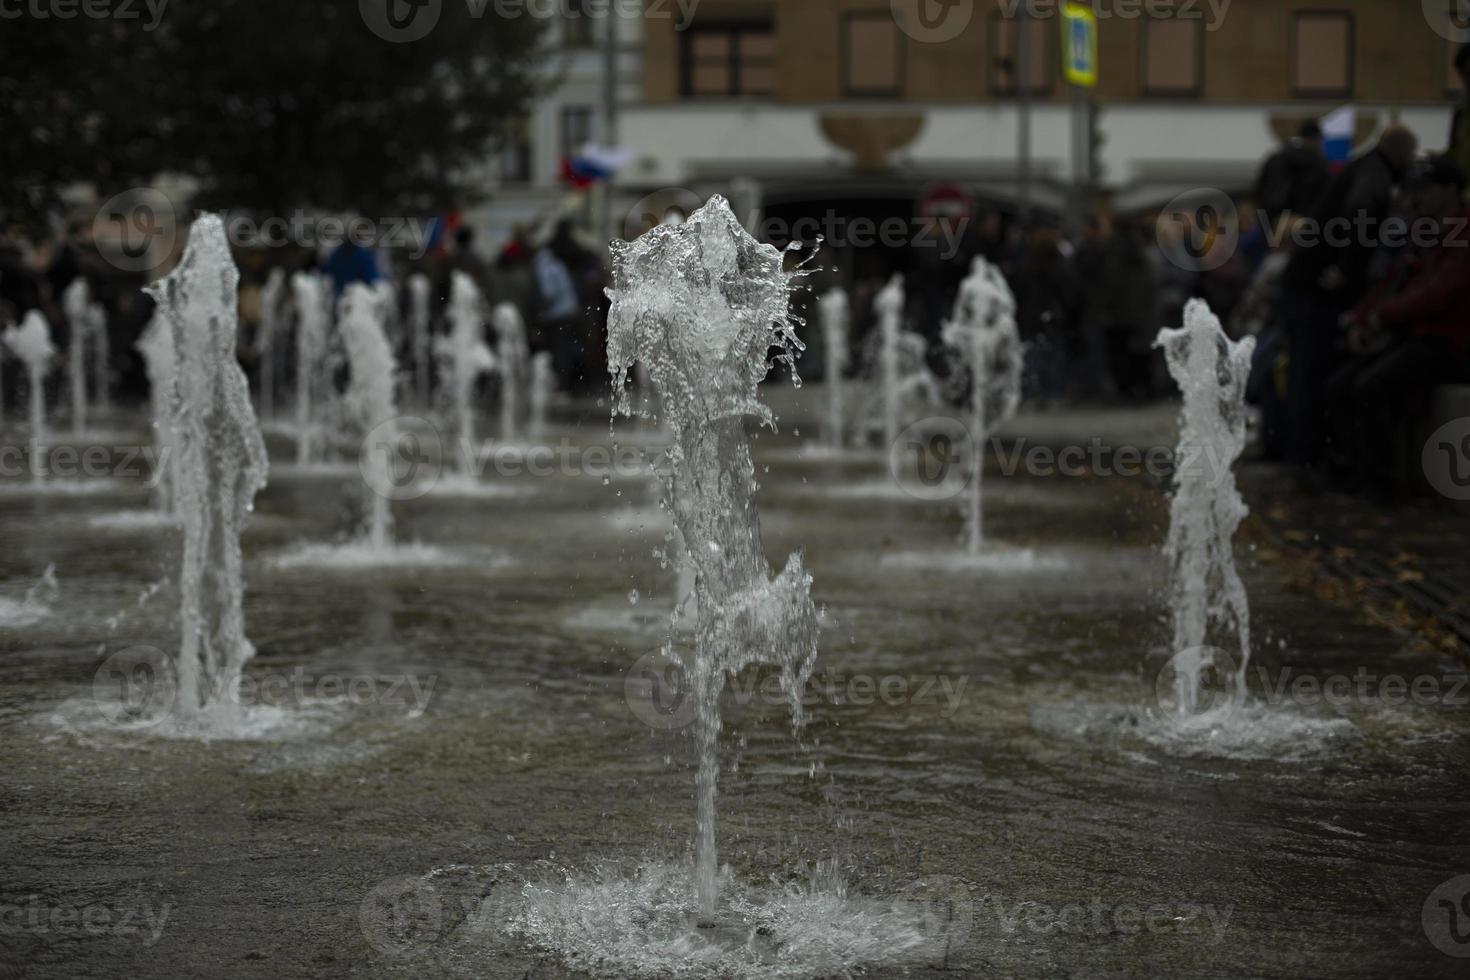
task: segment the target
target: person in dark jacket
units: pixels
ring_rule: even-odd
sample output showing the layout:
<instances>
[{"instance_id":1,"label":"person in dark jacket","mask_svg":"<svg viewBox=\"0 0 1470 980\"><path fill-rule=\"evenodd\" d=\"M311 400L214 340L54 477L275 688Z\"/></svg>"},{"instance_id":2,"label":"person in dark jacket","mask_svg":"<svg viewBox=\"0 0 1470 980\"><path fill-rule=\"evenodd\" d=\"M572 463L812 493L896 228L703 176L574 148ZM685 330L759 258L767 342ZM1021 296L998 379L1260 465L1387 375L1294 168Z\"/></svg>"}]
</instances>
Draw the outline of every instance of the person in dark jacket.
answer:
<instances>
[{"instance_id":1,"label":"person in dark jacket","mask_svg":"<svg viewBox=\"0 0 1470 980\"><path fill-rule=\"evenodd\" d=\"M1274 227L1284 213L1309 214L1329 180L1329 171L1322 152L1323 138L1320 126L1314 118L1302 123L1297 136L1289 140L1265 160L1257 178L1254 196L1259 208Z\"/></svg>"},{"instance_id":2,"label":"person in dark jacket","mask_svg":"<svg viewBox=\"0 0 1470 980\"><path fill-rule=\"evenodd\" d=\"M1453 115L1447 154L1462 171L1470 174L1470 42L1461 45L1456 55L1454 65L1462 84L1464 90Z\"/></svg>"},{"instance_id":3,"label":"person in dark jacket","mask_svg":"<svg viewBox=\"0 0 1470 980\"><path fill-rule=\"evenodd\" d=\"M1394 434L1402 418L1416 414L1436 384L1464 380L1470 348L1470 211L1463 203L1467 175L1445 155L1422 164L1412 176L1409 191L1417 217L1435 223L1431 244L1404 252L1382 286L1368 295L1347 317L1353 356L1328 382L1328 398L1334 431L1360 486L1375 499L1385 499L1393 490Z\"/></svg>"},{"instance_id":4,"label":"person in dark jacket","mask_svg":"<svg viewBox=\"0 0 1470 980\"><path fill-rule=\"evenodd\" d=\"M1283 274L1283 307L1288 333L1288 456L1298 469L1298 483L1308 491L1320 485L1320 467L1326 442L1326 381L1334 365L1339 319L1357 303L1368 287L1368 269L1391 207L1394 190L1412 164L1417 145L1416 137L1404 125L1388 125L1374 146L1334 176L1304 224L1294 252Z\"/></svg>"}]
</instances>

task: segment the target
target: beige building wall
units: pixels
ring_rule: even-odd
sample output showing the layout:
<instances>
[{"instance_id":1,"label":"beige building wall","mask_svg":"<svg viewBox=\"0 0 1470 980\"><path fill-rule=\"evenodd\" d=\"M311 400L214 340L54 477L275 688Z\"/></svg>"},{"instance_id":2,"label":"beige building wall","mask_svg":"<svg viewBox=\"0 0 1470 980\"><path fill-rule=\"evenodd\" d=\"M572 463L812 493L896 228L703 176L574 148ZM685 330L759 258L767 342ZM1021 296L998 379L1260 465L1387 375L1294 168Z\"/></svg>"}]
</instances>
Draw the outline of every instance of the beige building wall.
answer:
<instances>
[{"instance_id":1,"label":"beige building wall","mask_svg":"<svg viewBox=\"0 0 1470 980\"><path fill-rule=\"evenodd\" d=\"M1214 18L1207 0L1190 0L1202 17L1202 89L1198 96L1158 97L1144 92L1143 69L1149 18L1103 17L1099 23L1099 98L1105 102L1196 101L1207 103L1278 103L1302 98L1293 86L1294 14L1303 11L1346 12L1353 14L1353 86L1349 96L1327 96L1316 101L1424 104L1445 102L1449 93L1448 59L1452 44L1428 25L1419 0L1232 0L1214 30L1203 30ZM770 21L777 40L774 92L768 102L782 104L849 102L842 85L842 16L849 11L891 12L890 0L700 0L693 21L696 25L728 21ZM993 92L993 61L999 12L1012 6L1010 0L974 0L974 12L959 36L941 43L921 42L900 33L903 89L898 99L851 99L880 105L886 102L965 103L1010 98ZM681 101L681 46L677 17L645 18L644 100L652 105ZM1066 99L1066 87L1059 81L1057 19L1047 19L1045 55L1054 80L1042 101ZM1099 10L1115 9L1141 0L1096 0ZM674 0L646 0L666 7Z\"/></svg>"}]
</instances>

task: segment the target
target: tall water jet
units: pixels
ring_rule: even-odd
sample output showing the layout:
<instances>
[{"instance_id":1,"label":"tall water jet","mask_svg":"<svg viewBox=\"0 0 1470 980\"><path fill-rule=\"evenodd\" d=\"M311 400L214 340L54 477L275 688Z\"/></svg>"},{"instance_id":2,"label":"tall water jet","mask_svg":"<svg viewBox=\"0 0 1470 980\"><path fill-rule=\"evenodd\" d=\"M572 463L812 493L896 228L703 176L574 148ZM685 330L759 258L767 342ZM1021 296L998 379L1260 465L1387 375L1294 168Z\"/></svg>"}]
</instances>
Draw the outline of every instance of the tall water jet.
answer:
<instances>
[{"instance_id":1,"label":"tall water jet","mask_svg":"<svg viewBox=\"0 0 1470 980\"><path fill-rule=\"evenodd\" d=\"M181 647L177 667L177 713L183 728L199 732L231 726L239 708L233 696L242 668L255 652L244 633L241 533L269 471L266 450L251 402L247 380L236 359L238 272L232 260L224 224L218 215L202 215L193 225L181 263L169 276L147 288L170 325L175 353L175 396L171 415L177 460L175 495L184 538L180 588Z\"/></svg>"},{"instance_id":2,"label":"tall water jet","mask_svg":"<svg viewBox=\"0 0 1470 980\"><path fill-rule=\"evenodd\" d=\"M93 379L97 410L104 418L111 413L111 352L106 310L100 302L89 302L87 309L88 334L94 347L93 356Z\"/></svg>"},{"instance_id":3,"label":"tall water jet","mask_svg":"<svg viewBox=\"0 0 1470 980\"><path fill-rule=\"evenodd\" d=\"M1242 694L1250 649L1248 598L1235 566L1232 539L1248 509L1237 489L1231 467L1244 449L1246 434L1244 396L1255 340L1251 336L1232 343L1205 302L1197 299L1186 305L1183 328L1161 330L1155 345L1165 351L1168 369L1183 396L1168 536L1164 551L1170 570L1169 590L1177 704L1182 713L1193 714L1199 706L1203 671L1211 664L1204 646L1211 627L1233 630L1239 657L1236 684Z\"/></svg>"},{"instance_id":4,"label":"tall water jet","mask_svg":"<svg viewBox=\"0 0 1470 980\"><path fill-rule=\"evenodd\" d=\"M697 708L698 765L695 886L702 918L714 921L718 905L715 811L721 693L727 677L756 662L776 663L796 726L803 720L801 694L814 666L819 626L800 554L789 556L785 569L773 580L763 549L754 497L754 468L744 422L746 415L773 426L773 415L758 399L758 385L769 370L768 354L774 346L787 363L802 346L787 308L794 275L783 270L783 253L748 236L724 200L717 194L683 224L657 227L633 242L615 242L608 333L609 369L614 378L614 413L634 414L627 386L629 368L642 362L658 394L673 437L667 489L676 526L683 535L695 575L698 612L691 677Z\"/></svg>"},{"instance_id":5,"label":"tall water jet","mask_svg":"<svg viewBox=\"0 0 1470 980\"><path fill-rule=\"evenodd\" d=\"M545 433L549 401L556 388L556 380L551 353L547 351L539 351L531 359L530 378L528 436L533 441L542 439Z\"/></svg>"},{"instance_id":6,"label":"tall water jet","mask_svg":"<svg viewBox=\"0 0 1470 980\"><path fill-rule=\"evenodd\" d=\"M476 428L472 395L479 376L496 368L496 359L484 340L484 299L472 278L461 270L452 274L450 296L447 312L450 328L448 335L437 340L437 352L442 364L442 372L449 380L453 426L459 447L462 472L467 474L475 472Z\"/></svg>"},{"instance_id":7,"label":"tall water jet","mask_svg":"<svg viewBox=\"0 0 1470 980\"><path fill-rule=\"evenodd\" d=\"M90 290L84 277L78 276L63 290L62 305L69 329L68 348L68 383L70 395L72 435L78 439L85 432L88 408L87 387L85 375L86 339L91 329Z\"/></svg>"},{"instance_id":8,"label":"tall water jet","mask_svg":"<svg viewBox=\"0 0 1470 980\"><path fill-rule=\"evenodd\" d=\"M503 302L496 305L492 312L492 321L497 339L497 356L500 379L500 436L503 442L514 441L518 436L523 380L526 374L529 354L524 321L518 309L513 303Z\"/></svg>"},{"instance_id":9,"label":"tall water jet","mask_svg":"<svg viewBox=\"0 0 1470 980\"><path fill-rule=\"evenodd\" d=\"M1021 400L1024 349L1016 326L1014 297L999 269L980 258L975 258L970 275L961 283L950 320L942 327L942 340L957 352L970 382L971 416L968 428L973 444L971 454L972 468L966 512L968 551L978 555L983 543L983 510L982 497L985 449L990 431L1014 415Z\"/></svg>"},{"instance_id":10,"label":"tall water jet","mask_svg":"<svg viewBox=\"0 0 1470 980\"><path fill-rule=\"evenodd\" d=\"M276 340L285 316L286 278L284 270L279 266L271 269L260 291L259 302L259 319L256 346L260 367L260 402L262 419L271 419L275 416Z\"/></svg>"},{"instance_id":11,"label":"tall water jet","mask_svg":"<svg viewBox=\"0 0 1470 980\"><path fill-rule=\"evenodd\" d=\"M819 309L825 347L825 378L827 390L827 422L824 435L827 445L833 450L842 448L844 435L843 406L843 375L849 364L849 304L846 292L839 287L833 287L819 299Z\"/></svg>"},{"instance_id":12,"label":"tall water jet","mask_svg":"<svg viewBox=\"0 0 1470 980\"><path fill-rule=\"evenodd\" d=\"M134 347L144 356L146 374L150 384L151 421L154 432L159 468L155 492L157 508L163 514L173 514L175 501L173 469L176 459L171 416L174 393L175 352L171 324L161 312L156 312Z\"/></svg>"},{"instance_id":13,"label":"tall water jet","mask_svg":"<svg viewBox=\"0 0 1470 980\"><path fill-rule=\"evenodd\" d=\"M52 342L49 325L41 311L29 310L20 325L8 327L3 336L4 342L26 367L29 387L29 406L32 476L35 483L42 483L44 470L42 463L45 437L45 377L50 369L56 350Z\"/></svg>"},{"instance_id":14,"label":"tall water jet","mask_svg":"<svg viewBox=\"0 0 1470 980\"><path fill-rule=\"evenodd\" d=\"M410 332L410 340L414 365L414 391L417 405L425 409L431 404L430 373L431 282L428 276L422 273L414 273L408 277L409 301L408 317Z\"/></svg>"},{"instance_id":15,"label":"tall water jet","mask_svg":"<svg viewBox=\"0 0 1470 980\"><path fill-rule=\"evenodd\" d=\"M312 459L314 426L313 407L314 388L320 384L321 366L326 355L329 302L327 283L320 275L297 271L292 278L292 289L296 313L297 465L306 465Z\"/></svg>"},{"instance_id":16,"label":"tall water jet","mask_svg":"<svg viewBox=\"0 0 1470 980\"><path fill-rule=\"evenodd\" d=\"M363 442L363 451L370 455L363 463L364 471L373 475L366 480L372 502L367 531L368 540L375 550L389 547L392 522L389 496L374 489L392 485L392 447L397 444L396 432L392 430L397 413L395 390L396 365L385 327L387 312L383 307L384 297L363 284L355 283L348 286L343 298L340 329L350 366L350 379L345 401L347 409L364 433L374 432L381 436Z\"/></svg>"},{"instance_id":17,"label":"tall water jet","mask_svg":"<svg viewBox=\"0 0 1470 980\"><path fill-rule=\"evenodd\" d=\"M904 283L902 274L895 274L876 296L874 302L880 338L879 368L882 403L883 446L890 448L896 444L899 428L900 402L900 336L902 329L904 306Z\"/></svg>"}]
</instances>

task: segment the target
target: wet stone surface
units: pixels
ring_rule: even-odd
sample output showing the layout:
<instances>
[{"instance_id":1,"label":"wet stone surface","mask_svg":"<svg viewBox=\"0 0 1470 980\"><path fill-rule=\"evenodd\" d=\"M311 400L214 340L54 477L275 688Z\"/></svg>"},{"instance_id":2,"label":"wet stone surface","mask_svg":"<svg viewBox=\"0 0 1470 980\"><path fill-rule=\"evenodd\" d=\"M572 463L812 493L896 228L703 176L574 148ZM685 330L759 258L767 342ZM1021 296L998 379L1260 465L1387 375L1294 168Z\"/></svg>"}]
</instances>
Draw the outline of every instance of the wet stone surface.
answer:
<instances>
[{"instance_id":1,"label":"wet stone surface","mask_svg":"<svg viewBox=\"0 0 1470 980\"><path fill-rule=\"evenodd\" d=\"M16 599L54 562L60 590L40 622L0 627L0 976L606 977L651 949L667 975L744 974L861 971L876 951L830 941L859 909L919 940L866 971L869 976L1463 977L1467 921L1454 878L1470 871L1467 707L1462 664L1299 591L1248 520L1235 544L1256 627L1249 703L1217 730L1177 737L1149 711L1168 640L1158 548L1167 518L1163 498L1144 479L987 475L986 530L1000 557L983 568L939 567L904 557L960 550L957 502L842 493L843 488L890 480L881 458L800 460L788 425L754 442L765 546L773 562L802 547L824 623L806 730L793 739L785 703L752 672L726 688L718 839L731 895L750 903L712 930L677 927L693 822L693 744L679 725L652 725L629 699L628 672L664 641L676 574L653 557L667 530L645 480L518 476L533 492L485 499L427 496L394 504L397 535L464 560L318 568L275 561L303 542L343 542L361 522L360 479L280 476L261 494L245 543L251 690L274 707L247 736L203 743L107 725L93 679L117 650L177 643L177 534L151 526L93 527L89 519L148 506L146 488L63 496L0 493L0 594ZM1436 682L1433 696L1321 695L1328 680L1367 672ZM590 407L573 440L605 440L607 416ZM535 923L578 933L551 951ZM1050 559L1031 563L1004 558L1006 548ZM1155 426L1155 416L1091 424Z\"/></svg>"}]
</instances>

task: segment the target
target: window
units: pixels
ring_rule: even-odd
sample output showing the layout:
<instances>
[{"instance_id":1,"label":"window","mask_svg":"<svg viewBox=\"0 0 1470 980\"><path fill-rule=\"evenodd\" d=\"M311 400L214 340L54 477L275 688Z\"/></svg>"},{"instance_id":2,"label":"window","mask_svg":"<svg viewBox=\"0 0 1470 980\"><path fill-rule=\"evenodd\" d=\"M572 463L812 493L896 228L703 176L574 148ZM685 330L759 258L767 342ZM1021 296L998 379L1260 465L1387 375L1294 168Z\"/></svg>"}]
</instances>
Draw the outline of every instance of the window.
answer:
<instances>
[{"instance_id":1,"label":"window","mask_svg":"<svg viewBox=\"0 0 1470 980\"><path fill-rule=\"evenodd\" d=\"M499 170L502 181L509 183L528 183L531 179L531 144L527 133L528 127L525 120L520 120L509 132L499 154Z\"/></svg>"},{"instance_id":2,"label":"window","mask_svg":"<svg viewBox=\"0 0 1470 980\"><path fill-rule=\"evenodd\" d=\"M566 0L563 16L563 38L565 46L582 48L593 47L596 43L596 22L586 9L586 0Z\"/></svg>"},{"instance_id":3,"label":"window","mask_svg":"<svg viewBox=\"0 0 1470 980\"><path fill-rule=\"evenodd\" d=\"M704 97L769 96L772 92L774 80L775 44L771 24L757 24L697 26L683 32L683 72L682 89L685 96Z\"/></svg>"},{"instance_id":4,"label":"window","mask_svg":"<svg viewBox=\"0 0 1470 980\"><path fill-rule=\"evenodd\" d=\"M594 113L592 107L582 106L566 106L561 111L560 128L560 148L562 157L569 157L578 153L593 140L593 131Z\"/></svg>"},{"instance_id":5,"label":"window","mask_svg":"<svg viewBox=\"0 0 1470 980\"><path fill-rule=\"evenodd\" d=\"M1005 96L1017 95L1018 90L1020 20L997 12L992 15L990 37L990 87L993 94ZM1034 17L1025 18L1026 29L1029 84L1028 93L1049 95L1052 89L1054 46L1047 19Z\"/></svg>"},{"instance_id":6,"label":"window","mask_svg":"<svg viewBox=\"0 0 1470 980\"><path fill-rule=\"evenodd\" d=\"M1198 19L1170 18L1151 18L1146 21L1143 58L1143 91L1146 96L1189 97L1202 95L1203 87L1203 50L1204 34L1202 21Z\"/></svg>"},{"instance_id":7,"label":"window","mask_svg":"<svg viewBox=\"0 0 1470 980\"><path fill-rule=\"evenodd\" d=\"M1327 12L1302 12L1296 14L1292 58L1294 92L1300 98L1334 98L1351 96L1353 87L1353 62L1354 26L1351 14Z\"/></svg>"},{"instance_id":8,"label":"window","mask_svg":"<svg viewBox=\"0 0 1470 980\"><path fill-rule=\"evenodd\" d=\"M845 16L843 22L843 89L848 96L893 97L900 95L902 85L903 48L896 21L890 13L875 14L859 13Z\"/></svg>"}]
</instances>

